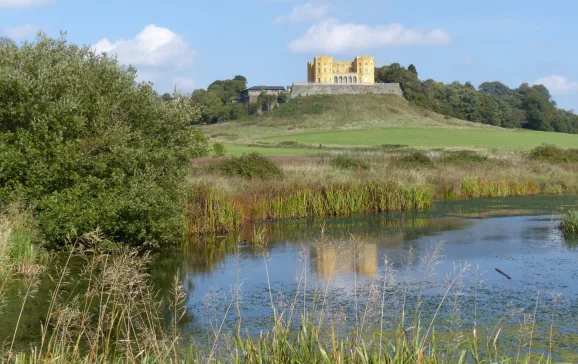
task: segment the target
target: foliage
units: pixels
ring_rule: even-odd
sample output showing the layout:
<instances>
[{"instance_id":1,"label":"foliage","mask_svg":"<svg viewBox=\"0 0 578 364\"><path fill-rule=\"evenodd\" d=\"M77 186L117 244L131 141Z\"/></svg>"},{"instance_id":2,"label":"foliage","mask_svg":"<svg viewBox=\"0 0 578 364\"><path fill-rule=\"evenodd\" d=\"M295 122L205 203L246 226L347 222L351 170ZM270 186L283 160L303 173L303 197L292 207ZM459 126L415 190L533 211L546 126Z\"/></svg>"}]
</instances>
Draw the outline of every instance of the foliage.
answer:
<instances>
[{"instance_id":1,"label":"foliage","mask_svg":"<svg viewBox=\"0 0 578 364\"><path fill-rule=\"evenodd\" d=\"M552 163L563 163L578 162L578 149L562 149L553 145L544 144L531 150L529 154L529 159L544 161Z\"/></svg>"},{"instance_id":2,"label":"foliage","mask_svg":"<svg viewBox=\"0 0 578 364\"><path fill-rule=\"evenodd\" d=\"M462 150L455 152L448 152L442 157L440 161L445 163L458 164L465 164L478 163L483 162L488 160L488 158L473 151L469 150Z\"/></svg>"},{"instance_id":3,"label":"foliage","mask_svg":"<svg viewBox=\"0 0 578 364\"><path fill-rule=\"evenodd\" d=\"M366 170L370 167L366 162L360 159L344 156L338 156L330 160L330 165L335 168L347 170L350 169L357 170L361 169L362 170Z\"/></svg>"},{"instance_id":4,"label":"foliage","mask_svg":"<svg viewBox=\"0 0 578 364\"><path fill-rule=\"evenodd\" d=\"M239 157L232 157L220 163L216 168L225 175L232 176L239 176L250 179L254 178L267 179L280 177L283 173L276 164L267 158L257 153L253 152L254 153L245 154Z\"/></svg>"},{"instance_id":5,"label":"foliage","mask_svg":"<svg viewBox=\"0 0 578 364\"><path fill-rule=\"evenodd\" d=\"M57 244L100 227L108 238L130 244L155 244L173 240L181 229L185 211L182 202L182 185L191 158L206 155L208 151L207 143L202 135L190 126L191 121L199 117L200 110L188 96L176 94L173 100L163 101L148 83L136 83L136 69L120 66L115 58L96 54L90 49L69 44L65 38L54 39L41 35L32 43L25 43L21 46L1 46L0 71L0 200L3 204L20 199L29 202L44 236L50 243Z\"/></svg>"},{"instance_id":6,"label":"foliage","mask_svg":"<svg viewBox=\"0 0 578 364\"><path fill-rule=\"evenodd\" d=\"M206 123L210 124L230 120L235 120L256 113L257 109L251 108L244 104L238 103L241 93L247 87L247 79L243 76L238 75L231 79L214 81L206 90L202 89L193 90L192 99L200 106L202 111L200 116L194 123Z\"/></svg>"},{"instance_id":7,"label":"foliage","mask_svg":"<svg viewBox=\"0 0 578 364\"><path fill-rule=\"evenodd\" d=\"M433 167L433 162L427 155L422 152L414 152L409 154L399 157L395 159L394 164L401 167L405 167L409 168L416 167Z\"/></svg>"},{"instance_id":8,"label":"foliage","mask_svg":"<svg viewBox=\"0 0 578 364\"><path fill-rule=\"evenodd\" d=\"M215 142L212 147L213 151L213 156L216 157L220 157L225 156L226 152L226 150L224 144L220 142Z\"/></svg>"},{"instance_id":9,"label":"foliage","mask_svg":"<svg viewBox=\"0 0 578 364\"><path fill-rule=\"evenodd\" d=\"M561 230L563 231L565 235L574 237L578 237L578 210L572 210L564 214L562 221L560 225Z\"/></svg>"},{"instance_id":10,"label":"foliage","mask_svg":"<svg viewBox=\"0 0 578 364\"><path fill-rule=\"evenodd\" d=\"M485 82L480 85L477 91L469 81L464 84L457 82L446 84L432 80L421 81L418 77L417 71L412 64L406 69L397 63L376 69L376 82L393 82L400 83L405 98L416 105L443 114L470 121L511 128L518 128L522 127L535 130L552 131L568 133L578 133L578 116L572 112L556 108L556 105L547 89L542 85L534 85L522 84L518 89L512 89L499 82Z\"/></svg>"},{"instance_id":11,"label":"foliage","mask_svg":"<svg viewBox=\"0 0 578 364\"><path fill-rule=\"evenodd\" d=\"M285 92L280 92L277 98L278 105L279 104L283 104L287 102L288 102L289 98L289 93Z\"/></svg>"}]
</instances>

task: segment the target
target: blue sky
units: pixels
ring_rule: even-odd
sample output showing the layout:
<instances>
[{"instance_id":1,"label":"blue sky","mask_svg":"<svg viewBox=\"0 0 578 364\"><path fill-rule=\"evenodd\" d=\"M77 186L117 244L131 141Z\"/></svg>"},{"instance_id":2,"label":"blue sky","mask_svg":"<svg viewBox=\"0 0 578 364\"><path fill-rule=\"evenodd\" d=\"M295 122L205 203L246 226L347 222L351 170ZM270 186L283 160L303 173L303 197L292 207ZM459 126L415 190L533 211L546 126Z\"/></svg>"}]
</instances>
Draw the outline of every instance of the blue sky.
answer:
<instances>
[{"instance_id":1,"label":"blue sky","mask_svg":"<svg viewBox=\"0 0 578 364\"><path fill-rule=\"evenodd\" d=\"M185 91L205 87L216 79L231 78L238 74L246 76L250 85L285 85L306 80L306 63L315 55L329 54L340 60L348 60L357 55L374 55L378 66L398 62L403 65L416 64L421 80L431 78L442 82L469 81L477 86L484 81L499 80L514 88L525 82L546 84L560 107L578 110L578 21L578 2L574 0L491 0L477 1L455 0L246 0L242 1L220 0L156 1L110 0L0 0L0 34L20 41L33 39L35 31L40 30L57 37L61 30L66 31L71 42L90 45L99 50L117 54L121 62L134 64L139 70L140 78L152 81L160 92L172 91L174 85Z\"/></svg>"}]
</instances>

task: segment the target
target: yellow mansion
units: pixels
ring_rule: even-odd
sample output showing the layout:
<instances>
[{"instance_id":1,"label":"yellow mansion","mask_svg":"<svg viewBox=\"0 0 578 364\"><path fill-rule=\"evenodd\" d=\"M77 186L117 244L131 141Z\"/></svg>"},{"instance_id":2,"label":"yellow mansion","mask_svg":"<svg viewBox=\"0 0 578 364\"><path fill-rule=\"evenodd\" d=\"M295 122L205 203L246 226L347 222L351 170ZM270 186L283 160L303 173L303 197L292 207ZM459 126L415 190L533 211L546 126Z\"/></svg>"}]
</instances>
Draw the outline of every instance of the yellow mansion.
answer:
<instances>
[{"instance_id":1,"label":"yellow mansion","mask_svg":"<svg viewBox=\"0 0 578 364\"><path fill-rule=\"evenodd\" d=\"M329 56L316 56L313 62L308 62L308 83L315 83L338 84L374 84L374 57L370 56L358 56L351 62L333 61L333 57Z\"/></svg>"}]
</instances>

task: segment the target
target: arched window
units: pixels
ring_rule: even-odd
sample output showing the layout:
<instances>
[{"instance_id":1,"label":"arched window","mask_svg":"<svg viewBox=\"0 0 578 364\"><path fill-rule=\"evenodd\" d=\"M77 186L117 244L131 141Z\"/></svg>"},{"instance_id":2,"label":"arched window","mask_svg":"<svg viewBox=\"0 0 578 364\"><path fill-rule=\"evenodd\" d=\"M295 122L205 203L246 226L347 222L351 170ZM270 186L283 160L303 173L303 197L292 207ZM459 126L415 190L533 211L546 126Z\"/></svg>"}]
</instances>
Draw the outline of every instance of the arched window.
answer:
<instances>
[{"instance_id":1,"label":"arched window","mask_svg":"<svg viewBox=\"0 0 578 364\"><path fill-rule=\"evenodd\" d=\"M352 78L353 77L349 76L349 83L352 83Z\"/></svg>"},{"instance_id":2,"label":"arched window","mask_svg":"<svg viewBox=\"0 0 578 364\"><path fill-rule=\"evenodd\" d=\"M355 75L353 78L353 83L356 84L357 82L357 78Z\"/></svg>"},{"instance_id":3,"label":"arched window","mask_svg":"<svg viewBox=\"0 0 578 364\"><path fill-rule=\"evenodd\" d=\"M339 78L339 83L343 83L343 78L341 75Z\"/></svg>"},{"instance_id":4,"label":"arched window","mask_svg":"<svg viewBox=\"0 0 578 364\"><path fill-rule=\"evenodd\" d=\"M344 79L344 83L347 84L348 83L347 76L345 76Z\"/></svg>"},{"instance_id":5,"label":"arched window","mask_svg":"<svg viewBox=\"0 0 578 364\"><path fill-rule=\"evenodd\" d=\"M338 78L336 75L334 78L334 83L337 84L338 82Z\"/></svg>"}]
</instances>

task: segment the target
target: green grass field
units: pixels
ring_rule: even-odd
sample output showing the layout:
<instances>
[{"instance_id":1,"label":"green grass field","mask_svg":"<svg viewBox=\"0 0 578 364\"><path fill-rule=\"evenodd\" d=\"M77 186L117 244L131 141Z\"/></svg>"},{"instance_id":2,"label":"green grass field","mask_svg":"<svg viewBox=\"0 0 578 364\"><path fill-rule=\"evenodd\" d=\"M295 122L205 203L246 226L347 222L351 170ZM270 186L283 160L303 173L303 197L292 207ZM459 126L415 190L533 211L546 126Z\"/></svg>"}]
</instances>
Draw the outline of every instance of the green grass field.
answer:
<instances>
[{"instance_id":1,"label":"green grass field","mask_svg":"<svg viewBox=\"0 0 578 364\"><path fill-rule=\"evenodd\" d=\"M563 148L578 148L578 135L522 130L504 129L487 125L446 117L412 105L402 98L389 95L323 95L297 98L271 111L259 116L252 116L241 120L202 126L201 129L210 141L220 141L226 143L227 154L237 155L254 151L270 156L295 155L318 155L322 150L287 146L275 148L279 143L288 141L315 147L319 145L336 148L373 147L388 144L399 144L420 148L471 148L523 152L544 143L556 145ZM270 147L254 146L258 143L268 143Z\"/></svg>"},{"instance_id":2,"label":"green grass field","mask_svg":"<svg viewBox=\"0 0 578 364\"><path fill-rule=\"evenodd\" d=\"M455 129L414 129L392 128L388 129L339 131L280 136L265 138L264 141L276 142L291 141L308 145L315 145L320 144L330 146L377 146L385 144L402 144L414 147L432 148L443 147L451 148L458 147L517 150L527 150L545 143L556 145L563 148L578 148L578 135L520 130L477 130Z\"/></svg>"}]
</instances>

